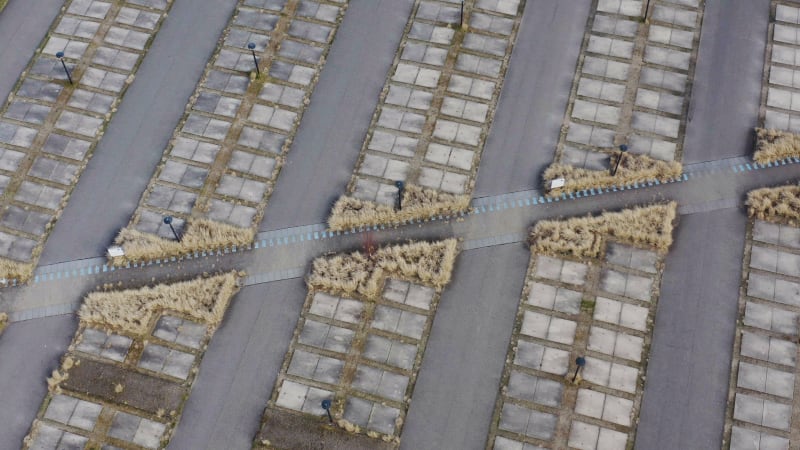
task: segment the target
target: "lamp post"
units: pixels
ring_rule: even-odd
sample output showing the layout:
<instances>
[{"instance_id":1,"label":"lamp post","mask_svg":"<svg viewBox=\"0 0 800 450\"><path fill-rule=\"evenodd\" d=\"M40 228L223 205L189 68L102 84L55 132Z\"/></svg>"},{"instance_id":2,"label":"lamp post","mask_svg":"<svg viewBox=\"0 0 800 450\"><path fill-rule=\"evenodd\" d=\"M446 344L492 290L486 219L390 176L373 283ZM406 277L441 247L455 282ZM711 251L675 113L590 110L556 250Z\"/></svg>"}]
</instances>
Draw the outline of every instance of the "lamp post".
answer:
<instances>
[{"instance_id":1,"label":"lamp post","mask_svg":"<svg viewBox=\"0 0 800 450\"><path fill-rule=\"evenodd\" d=\"M256 46L255 43L251 42L247 44L247 48L250 49L253 57L255 68L257 72L257 76L261 77L260 76L260 71L257 58L254 50Z\"/></svg>"},{"instance_id":2,"label":"lamp post","mask_svg":"<svg viewBox=\"0 0 800 450\"><path fill-rule=\"evenodd\" d=\"M167 216L163 218L163 223L168 225L170 228L177 241L180 243L181 239L178 234L174 228L172 224L173 220L173 216Z\"/></svg>"},{"instance_id":3,"label":"lamp post","mask_svg":"<svg viewBox=\"0 0 800 450\"><path fill-rule=\"evenodd\" d=\"M404 191L404 182L399 180L395 182L395 185L398 189L397 204L397 208L395 209L400 210L402 207L402 198Z\"/></svg>"},{"instance_id":4,"label":"lamp post","mask_svg":"<svg viewBox=\"0 0 800 450\"><path fill-rule=\"evenodd\" d=\"M71 85L73 84L73 79L72 81L71 75L67 67L63 58L64 58L64 52L60 51L58 52L57 52L55 56L61 61L63 68Z\"/></svg>"},{"instance_id":5,"label":"lamp post","mask_svg":"<svg viewBox=\"0 0 800 450\"><path fill-rule=\"evenodd\" d=\"M614 169L610 175L615 176L623 156L628 149L627 145L623 144L622 143L619 147L619 154Z\"/></svg>"},{"instance_id":6,"label":"lamp post","mask_svg":"<svg viewBox=\"0 0 800 450\"><path fill-rule=\"evenodd\" d=\"M460 20L460 26L463 30L464 24L464 14L465 0L463 0L461 1Z\"/></svg>"},{"instance_id":7,"label":"lamp post","mask_svg":"<svg viewBox=\"0 0 800 450\"><path fill-rule=\"evenodd\" d=\"M329 399L323 399L321 403L322 408L325 410L328 416L329 420L330 423L333 424L333 420L332 416L330 412L331 404L331 400Z\"/></svg>"},{"instance_id":8,"label":"lamp post","mask_svg":"<svg viewBox=\"0 0 800 450\"><path fill-rule=\"evenodd\" d=\"M577 367L572 380L573 384L576 381L579 371L585 366L586 362L585 358L583 357L577 357L575 361Z\"/></svg>"}]
</instances>

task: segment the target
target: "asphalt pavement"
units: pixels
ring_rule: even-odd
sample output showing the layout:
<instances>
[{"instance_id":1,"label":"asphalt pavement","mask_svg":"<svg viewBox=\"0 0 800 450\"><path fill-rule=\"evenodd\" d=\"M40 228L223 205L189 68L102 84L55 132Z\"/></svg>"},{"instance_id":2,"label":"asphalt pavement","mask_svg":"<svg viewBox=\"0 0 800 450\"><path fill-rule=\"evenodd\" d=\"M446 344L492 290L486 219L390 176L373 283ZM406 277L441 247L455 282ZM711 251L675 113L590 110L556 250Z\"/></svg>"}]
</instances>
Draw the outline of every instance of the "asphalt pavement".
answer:
<instances>
[{"instance_id":1,"label":"asphalt pavement","mask_svg":"<svg viewBox=\"0 0 800 450\"><path fill-rule=\"evenodd\" d=\"M120 229L126 226L157 165L211 54L236 5L236 2L221 2L214 0L193 0L189 2L176 1L140 67L134 80L70 198L69 202L46 244L39 265L48 264L70 260L102 256Z\"/></svg>"},{"instance_id":2,"label":"asphalt pavement","mask_svg":"<svg viewBox=\"0 0 800 450\"><path fill-rule=\"evenodd\" d=\"M541 188L540 175L552 161L561 129L588 16L592 2L581 0L529 0L526 4L523 18L504 83L494 120L483 152L474 195L480 197L531 189Z\"/></svg>"},{"instance_id":3,"label":"asphalt pavement","mask_svg":"<svg viewBox=\"0 0 800 450\"><path fill-rule=\"evenodd\" d=\"M706 0L700 45L688 115L684 147L683 163L687 164L748 155L753 151L753 128L757 125L761 94L763 67L770 7L770 0Z\"/></svg>"},{"instance_id":4,"label":"asphalt pavement","mask_svg":"<svg viewBox=\"0 0 800 450\"><path fill-rule=\"evenodd\" d=\"M741 276L746 219L741 209L733 208L682 216L674 234L675 242L666 259L659 300L635 447L642 450L663 449L713 449L721 446Z\"/></svg>"},{"instance_id":5,"label":"asphalt pavement","mask_svg":"<svg viewBox=\"0 0 800 450\"><path fill-rule=\"evenodd\" d=\"M251 448L253 438L258 430L262 414L271 394L299 317L306 294L305 284L301 278L246 287L239 292L228 309L225 319L210 343L191 394L184 409L182 417L168 448L173 449L246 450Z\"/></svg>"},{"instance_id":6,"label":"asphalt pavement","mask_svg":"<svg viewBox=\"0 0 800 450\"><path fill-rule=\"evenodd\" d=\"M34 52L45 36L51 24L59 12L65 0L10 0L0 14L0 62L0 98L4 103L20 75L27 65Z\"/></svg>"},{"instance_id":7,"label":"asphalt pavement","mask_svg":"<svg viewBox=\"0 0 800 450\"><path fill-rule=\"evenodd\" d=\"M261 231L325 222L333 204L345 191L357 159L373 114L396 52L414 2L413 0L351 0L315 89L273 193L260 227Z\"/></svg>"},{"instance_id":8,"label":"asphalt pavement","mask_svg":"<svg viewBox=\"0 0 800 450\"><path fill-rule=\"evenodd\" d=\"M33 423L47 390L46 380L58 366L77 328L77 318L73 315L62 315L41 320L13 323L4 331L0 340L0 413L0 448L7 449L18 448Z\"/></svg>"},{"instance_id":9,"label":"asphalt pavement","mask_svg":"<svg viewBox=\"0 0 800 450\"><path fill-rule=\"evenodd\" d=\"M433 324L403 431L400 449L484 449L486 442L502 372L530 256L528 249L520 243L464 251L458 257L453 276L455 282L444 291Z\"/></svg>"}]
</instances>

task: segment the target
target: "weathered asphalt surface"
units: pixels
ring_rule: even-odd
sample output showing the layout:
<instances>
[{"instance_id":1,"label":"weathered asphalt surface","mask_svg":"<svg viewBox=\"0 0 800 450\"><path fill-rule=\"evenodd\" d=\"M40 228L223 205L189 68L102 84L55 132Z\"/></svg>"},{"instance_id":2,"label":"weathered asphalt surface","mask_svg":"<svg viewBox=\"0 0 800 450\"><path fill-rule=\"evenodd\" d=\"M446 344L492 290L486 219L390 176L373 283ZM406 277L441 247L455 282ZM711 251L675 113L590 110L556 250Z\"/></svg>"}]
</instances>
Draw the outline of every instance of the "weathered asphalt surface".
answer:
<instances>
[{"instance_id":1,"label":"weathered asphalt surface","mask_svg":"<svg viewBox=\"0 0 800 450\"><path fill-rule=\"evenodd\" d=\"M540 175L552 161L564 116L589 12L592 2L583 0L529 0L526 4L523 18L506 77L497 110L483 153L474 196L480 197L540 188Z\"/></svg>"},{"instance_id":2,"label":"weathered asphalt surface","mask_svg":"<svg viewBox=\"0 0 800 450\"><path fill-rule=\"evenodd\" d=\"M351 0L307 109L268 206L260 228L263 231L324 222L327 218L333 204L345 190L356 162L378 100L379 94L384 85L413 5L414 0Z\"/></svg>"},{"instance_id":3,"label":"weathered asphalt surface","mask_svg":"<svg viewBox=\"0 0 800 450\"><path fill-rule=\"evenodd\" d=\"M46 244L39 264L43 265L70 260L102 256L120 229L126 225L150 179L200 77L207 61L232 13L236 2L222 2L214 0L175 1L134 80L71 196L69 202Z\"/></svg>"}]
</instances>

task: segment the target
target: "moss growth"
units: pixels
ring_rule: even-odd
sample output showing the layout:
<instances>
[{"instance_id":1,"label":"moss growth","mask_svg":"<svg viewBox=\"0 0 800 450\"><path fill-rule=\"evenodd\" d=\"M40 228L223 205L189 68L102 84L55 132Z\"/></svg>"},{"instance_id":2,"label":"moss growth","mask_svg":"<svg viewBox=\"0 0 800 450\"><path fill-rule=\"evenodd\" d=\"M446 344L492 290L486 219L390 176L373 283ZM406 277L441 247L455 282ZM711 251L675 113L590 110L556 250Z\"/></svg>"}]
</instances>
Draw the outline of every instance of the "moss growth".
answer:
<instances>
[{"instance_id":1,"label":"moss growth","mask_svg":"<svg viewBox=\"0 0 800 450\"><path fill-rule=\"evenodd\" d=\"M800 226L800 185L789 185L775 188L763 188L750 191L747 195L746 203L749 216L762 220L790 225L795 227Z\"/></svg>"},{"instance_id":2,"label":"moss growth","mask_svg":"<svg viewBox=\"0 0 800 450\"><path fill-rule=\"evenodd\" d=\"M152 317L161 310L170 310L187 315L209 325L215 326L220 323L230 300L238 290L238 275L235 271L215 276L170 284L160 284L156 286L112 292L97 292L89 294L85 299L78 313L81 322L87 325L138 336L146 334Z\"/></svg>"},{"instance_id":3,"label":"moss growth","mask_svg":"<svg viewBox=\"0 0 800 450\"><path fill-rule=\"evenodd\" d=\"M420 281L441 290L449 282L458 250L457 240L449 239L435 242L415 242L407 244L381 248L369 256L357 251L351 254L317 258L313 261L312 272L307 281L310 290L315 289L334 294L349 295L357 293L369 299L376 299L380 296L386 277L399 277L411 281Z\"/></svg>"},{"instance_id":4,"label":"moss growth","mask_svg":"<svg viewBox=\"0 0 800 450\"><path fill-rule=\"evenodd\" d=\"M448 215L465 211L469 208L470 199L469 195L457 195L440 192L436 190L423 188L415 185L407 185L403 193L402 209L396 210L391 206L347 196L339 198L333 208L328 224L331 230L343 230L371 225L388 224L414 219L422 219L442 215Z\"/></svg>"},{"instance_id":5,"label":"moss growth","mask_svg":"<svg viewBox=\"0 0 800 450\"><path fill-rule=\"evenodd\" d=\"M550 165L543 174L545 188L550 196L557 196L562 194L587 190L593 188L605 188L645 182L655 180L666 181L680 177L682 170L682 166L679 162L656 160L645 155L629 154L624 154L618 168L615 176L610 175L610 171L600 170L592 170L556 163ZM550 182L559 178L565 178L565 186L549 190ZM611 166L615 167L619 152L611 157Z\"/></svg>"},{"instance_id":6,"label":"moss growth","mask_svg":"<svg viewBox=\"0 0 800 450\"><path fill-rule=\"evenodd\" d=\"M609 212L596 216L579 217L560 221L550 220L537 222L530 235L530 241L533 252L554 256L566 255L582 258L595 258L600 256L603 249L606 235L635 246L653 248L660 252L666 252L672 243L672 231L677 214L677 205L675 201L664 204L628 209L618 212Z\"/></svg>"},{"instance_id":7,"label":"moss growth","mask_svg":"<svg viewBox=\"0 0 800 450\"><path fill-rule=\"evenodd\" d=\"M765 164L782 160L789 157L800 157L800 135L784 131L773 129L756 128L756 149L753 156L754 161L760 164Z\"/></svg>"},{"instance_id":8,"label":"moss growth","mask_svg":"<svg viewBox=\"0 0 800 450\"><path fill-rule=\"evenodd\" d=\"M174 240L161 238L153 234L141 232L131 228L121 230L114 242L124 248L125 256L112 258L112 264L119 265L135 261L151 260L168 256L179 256L198 251L216 249L234 246L245 246L252 243L255 235L253 228L242 228L206 219L189 218L180 242Z\"/></svg>"}]
</instances>

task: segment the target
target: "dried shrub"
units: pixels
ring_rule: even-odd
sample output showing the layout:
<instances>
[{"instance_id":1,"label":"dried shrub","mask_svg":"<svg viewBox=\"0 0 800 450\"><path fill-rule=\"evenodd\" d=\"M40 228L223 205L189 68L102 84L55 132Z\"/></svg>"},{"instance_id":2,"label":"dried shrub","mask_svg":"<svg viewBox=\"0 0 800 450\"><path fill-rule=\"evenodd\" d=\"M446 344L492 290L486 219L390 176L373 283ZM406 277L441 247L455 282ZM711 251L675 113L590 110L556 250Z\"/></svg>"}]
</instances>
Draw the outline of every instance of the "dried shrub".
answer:
<instances>
[{"instance_id":1,"label":"dried shrub","mask_svg":"<svg viewBox=\"0 0 800 450\"><path fill-rule=\"evenodd\" d=\"M97 292L87 295L79 311L79 317L82 323L104 329L109 329L132 335L145 335L148 331L148 326L153 316L163 310L169 310L184 314L212 326L219 325L230 300L239 289L237 271L183 282L112 292Z\"/></svg>"},{"instance_id":2,"label":"dried shrub","mask_svg":"<svg viewBox=\"0 0 800 450\"><path fill-rule=\"evenodd\" d=\"M370 257L360 252L318 258L313 261L312 272L307 281L309 288L342 295L349 295L357 293L369 299L379 298L386 277L398 277L411 281L418 281L441 290L449 282L458 249L456 238L441 241L431 242L414 242L402 245L381 248Z\"/></svg>"},{"instance_id":3,"label":"dried shrub","mask_svg":"<svg viewBox=\"0 0 800 450\"><path fill-rule=\"evenodd\" d=\"M800 226L800 185L789 185L780 187L756 189L748 193L746 201L749 216L762 220L790 225L795 227Z\"/></svg>"},{"instance_id":4,"label":"dried shrub","mask_svg":"<svg viewBox=\"0 0 800 450\"><path fill-rule=\"evenodd\" d=\"M773 129L756 128L756 149L753 156L754 161L760 164L765 164L782 160L791 157L800 157L800 135L785 131Z\"/></svg>"},{"instance_id":5,"label":"dried shrub","mask_svg":"<svg viewBox=\"0 0 800 450\"><path fill-rule=\"evenodd\" d=\"M619 212L609 212L596 216L572 218L560 221L550 220L537 222L530 235L530 241L533 252L554 256L566 255L582 258L595 258L601 255L605 237L609 236L638 247L652 248L660 252L666 252L672 243L672 231L677 213L677 202L623 210Z\"/></svg>"},{"instance_id":6,"label":"dried shrub","mask_svg":"<svg viewBox=\"0 0 800 450\"><path fill-rule=\"evenodd\" d=\"M8 317L7 313L3 312L0 312L0 334L3 332L6 327L8 323Z\"/></svg>"},{"instance_id":7,"label":"dried shrub","mask_svg":"<svg viewBox=\"0 0 800 450\"><path fill-rule=\"evenodd\" d=\"M171 256L179 256L198 251L211 250L235 246L245 246L252 243L255 235L253 228L242 228L206 219L189 218L180 242L174 240L161 238L154 234L146 233L130 228L121 229L114 243L124 248L125 256L110 259L112 264L121 265L130 262L156 259Z\"/></svg>"},{"instance_id":8,"label":"dried shrub","mask_svg":"<svg viewBox=\"0 0 800 450\"><path fill-rule=\"evenodd\" d=\"M23 283L29 280L33 275L35 267L35 263L26 263L0 257L0 275L6 280L16 279L19 283ZM33 258L36 259L38 255L34 255Z\"/></svg>"},{"instance_id":9,"label":"dried shrub","mask_svg":"<svg viewBox=\"0 0 800 450\"><path fill-rule=\"evenodd\" d=\"M676 161L664 161L655 159L645 155L629 154L623 155L615 176L610 175L610 171L602 170L593 170L555 163L550 165L543 174L545 188L550 196L554 196L596 188L607 188L613 186L621 186L657 180L662 181L678 178L682 172L682 164ZM550 182L559 178L565 178L565 186L549 190ZM611 156L611 167L615 166L619 153Z\"/></svg>"},{"instance_id":10,"label":"dried shrub","mask_svg":"<svg viewBox=\"0 0 800 450\"><path fill-rule=\"evenodd\" d=\"M441 215L448 215L465 211L469 208L470 196L466 195L455 195L413 185L407 185L404 190L402 205L402 209L396 210L391 206L347 196L340 197L337 201L328 220L328 224L331 230L343 230L365 226L383 224L389 224L414 219L423 219Z\"/></svg>"}]
</instances>

